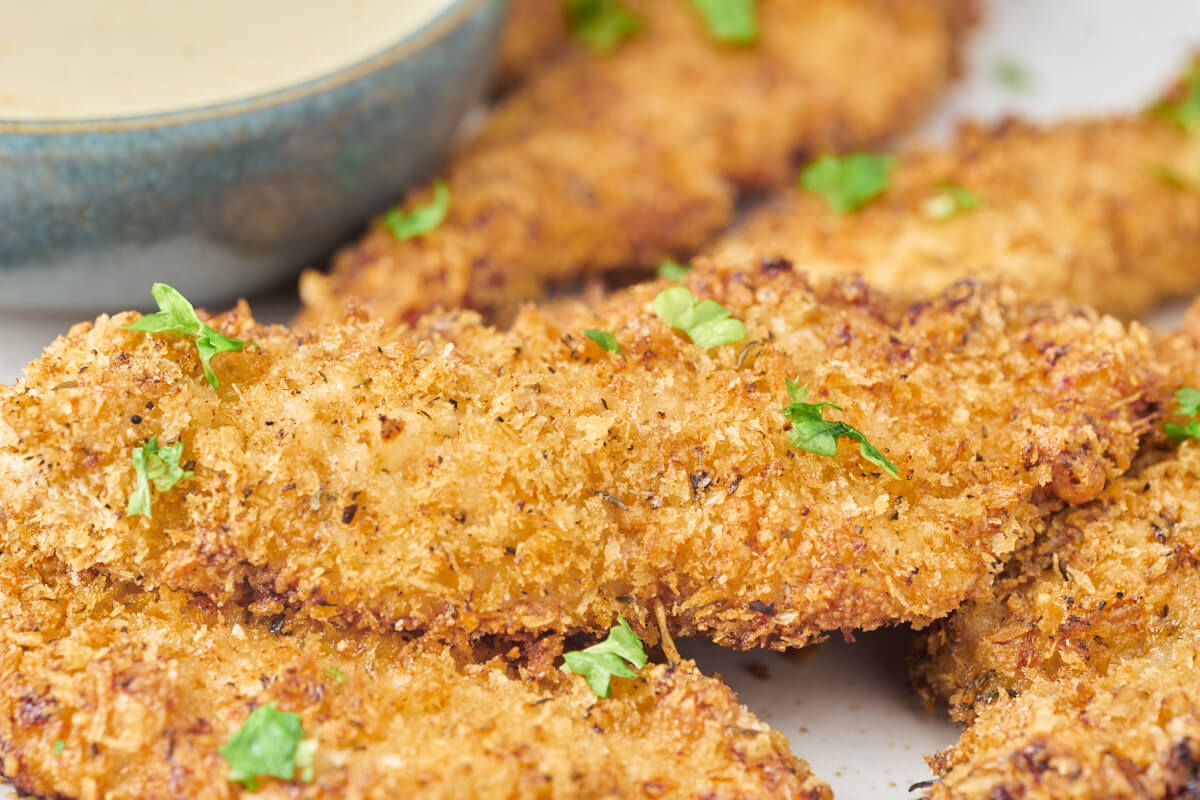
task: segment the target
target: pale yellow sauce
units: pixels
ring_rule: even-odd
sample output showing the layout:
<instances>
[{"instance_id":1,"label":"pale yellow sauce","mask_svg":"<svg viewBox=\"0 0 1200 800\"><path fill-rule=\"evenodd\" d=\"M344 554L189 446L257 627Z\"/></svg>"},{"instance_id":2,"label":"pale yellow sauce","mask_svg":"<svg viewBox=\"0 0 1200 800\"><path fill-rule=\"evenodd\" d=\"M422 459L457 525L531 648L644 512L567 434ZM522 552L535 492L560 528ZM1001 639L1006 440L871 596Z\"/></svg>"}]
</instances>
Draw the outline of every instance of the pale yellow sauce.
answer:
<instances>
[{"instance_id":1,"label":"pale yellow sauce","mask_svg":"<svg viewBox=\"0 0 1200 800\"><path fill-rule=\"evenodd\" d=\"M418 29L453 4L454 0L0 0L0 120L61 120L114 117L176 111L254 96L317 78L375 55Z\"/></svg>"}]
</instances>

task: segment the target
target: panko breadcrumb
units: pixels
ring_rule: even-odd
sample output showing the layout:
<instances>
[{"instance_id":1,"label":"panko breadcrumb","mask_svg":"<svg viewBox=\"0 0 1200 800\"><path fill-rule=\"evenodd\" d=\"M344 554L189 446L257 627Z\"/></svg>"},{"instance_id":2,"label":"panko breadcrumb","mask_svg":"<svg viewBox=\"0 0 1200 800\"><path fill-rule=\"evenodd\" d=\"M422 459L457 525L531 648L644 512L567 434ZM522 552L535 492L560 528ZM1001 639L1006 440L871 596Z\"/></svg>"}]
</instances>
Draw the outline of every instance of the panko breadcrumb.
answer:
<instances>
[{"instance_id":1,"label":"panko breadcrumb","mask_svg":"<svg viewBox=\"0 0 1200 800\"><path fill-rule=\"evenodd\" d=\"M942 780L931 789L933 798L1181 798L1200 792L1200 510L1195 500L1200 467L1200 442L1187 440L1175 446L1160 435L1129 473L1113 482L1095 501L1055 516L1036 542L1018 552L992 589L922 635L915 681L929 700L949 702L951 715L970 724L958 743L930 761ZM1189 325L1163 343L1162 357L1174 381L1196 385L1200 351Z\"/></svg>"},{"instance_id":2,"label":"panko breadcrumb","mask_svg":"<svg viewBox=\"0 0 1200 800\"><path fill-rule=\"evenodd\" d=\"M567 41L567 18L564 0L509 0L508 13L499 43L494 70L494 81L502 89L512 86L536 73L565 48Z\"/></svg>"},{"instance_id":3,"label":"panko breadcrumb","mask_svg":"<svg viewBox=\"0 0 1200 800\"><path fill-rule=\"evenodd\" d=\"M900 156L884 194L857 212L836 216L821 196L796 189L751 215L745 224L708 249L718 262L736 261L750 254L789 259L816 278L857 273L874 286L918 300L967 277L1004 281L1036 300L1067 298L1123 317L1137 317L1163 298L1196 291L1200 285L1200 140L1152 114L1072 122L1040 127L1011 119L992 128L965 126L952 146L922 150ZM977 207L956 209L951 191L968 192Z\"/></svg>"},{"instance_id":4,"label":"panko breadcrumb","mask_svg":"<svg viewBox=\"0 0 1200 800\"><path fill-rule=\"evenodd\" d=\"M230 767L218 751L256 707L275 701L279 710L300 714L305 737L316 741L312 783L260 777L257 798L688 798L829 800L829 789L788 751L786 739L744 710L726 685L700 674L690 662L645 667L640 678L614 680L611 698L599 700L580 677L551 668L533 676L498 658L482 665L459 659L433 636L407 643L399 635L338 633L298 621L255 621L239 610L229 614L205 612L190 596L167 591L148 592L95 575L70 575L55 560L9 550L0 564L0 659L5 677L0 692L0 769L17 787L43 796L80 798L227 798L251 795L229 779Z\"/></svg>"},{"instance_id":5,"label":"panko breadcrumb","mask_svg":"<svg viewBox=\"0 0 1200 800\"><path fill-rule=\"evenodd\" d=\"M438 306L496 309L541 295L548 283L619 268L654 266L663 256L692 254L731 220L738 193L786 183L804 155L821 150L859 147L885 139L915 121L954 76L964 30L974 18L974 0L764 0L757 4L761 36L751 47L715 43L691 3L674 0L626 0L643 21L641 30L610 53L594 54L579 46L532 77L490 112L478 136L451 160L445 178L450 190L449 216L434 232L402 242L378 219L363 239L338 255L330 276L309 272L301 280L304 326L340 319L348 302L388 320L408 319ZM429 200L428 187L412 191L401 206L411 207Z\"/></svg>"},{"instance_id":6,"label":"panko breadcrumb","mask_svg":"<svg viewBox=\"0 0 1200 800\"><path fill-rule=\"evenodd\" d=\"M23 382L0 391L0 517L4 539L32 542L79 570L95 568L125 579L200 593L225 607L239 602L266 616L295 610L348 627L421 630L450 622L479 633L525 636L547 631L604 631L622 614L645 636L660 605L671 631L736 647L804 645L829 632L935 620L990 586L994 570L1037 531L1047 510L1089 500L1130 463L1158 390L1146 332L1071 304L1029 305L1009 291L967 283L906 312L854 282L814 290L792 270L754 265L688 281L693 294L722 303L749 328L747 340L705 351L657 319L650 304L664 282L618 292L568 328L529 308L507 333L492 331L471 314L425 319L418 335L355 319L307 333L257 326L244 308L213 321L222 331L260 346L213 359L222 384L214 391L199 373L195 347L176 338L121 330L137 316L124 314L77 326L28 368ZM895 480L844 439L835 458L802 451L788 444L786 379L843 408L822 412L858 428L900 471ZM134 479L131 450L153 435L162 444L180 442L194 476L153 497L152 518L124 516ZM583 330L611 331L622 352L605 352Z\"/></svg>"}]
</instances>

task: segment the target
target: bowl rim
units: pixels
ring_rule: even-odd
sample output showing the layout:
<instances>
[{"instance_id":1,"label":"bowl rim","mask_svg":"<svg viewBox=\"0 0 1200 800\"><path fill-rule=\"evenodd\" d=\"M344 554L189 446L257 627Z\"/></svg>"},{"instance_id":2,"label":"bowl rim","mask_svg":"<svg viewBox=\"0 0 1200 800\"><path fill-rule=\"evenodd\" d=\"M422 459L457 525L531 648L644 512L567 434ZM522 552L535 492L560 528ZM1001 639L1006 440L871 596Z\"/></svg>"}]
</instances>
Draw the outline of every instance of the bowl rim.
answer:
<instances>
[{"instance_id":1,"label":"bowl rim","mask_svg":"<svg viewBox=\"0 0 1200 800\"><path fill-rule=\"evenodd\" d=\"M254 95L216 103L161 112L111 117L100 117L64 120L13 120L0 117L0 134L43 135L97 133L168 127L243 115L300 100L356 81L370 74L387 68L443 37L491 0L453 0L452 4L427 22L398 41L373 54L329 73Z\"/></svg>"}]
</instances>

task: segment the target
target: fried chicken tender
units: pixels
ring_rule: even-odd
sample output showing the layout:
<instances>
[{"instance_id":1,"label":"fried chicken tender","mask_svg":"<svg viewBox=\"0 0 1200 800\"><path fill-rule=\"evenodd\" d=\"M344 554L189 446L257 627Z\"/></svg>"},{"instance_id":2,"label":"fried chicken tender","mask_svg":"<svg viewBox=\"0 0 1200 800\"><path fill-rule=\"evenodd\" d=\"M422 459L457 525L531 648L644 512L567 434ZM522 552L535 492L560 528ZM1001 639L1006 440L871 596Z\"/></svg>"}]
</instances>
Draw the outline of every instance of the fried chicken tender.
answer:
<instances>
[{"instance_id":1,"label":"fried chicken tender","mask_svg":"<svg viewBox=\"0 0 1200 800\"><path fill-rule=\"evenodd\" d=\"M1041 127L1010 120L992 128L965 126L952 146L920 150L900 157L884 194L856 213L839 216L830 211L823 197L796 189L751 215L744 226L709 248L718 261L741 260L749 253L789 259L816 277L859 273L872 284L919 300L967 276L1007 282L1037 300L1068 298L1123 317L1135 317L1163 298L1200 290L1200 140L1148 113L1134 117L1078 121ZM968 191L978 200L979 208L955 211L952 205L938 215L937 202L954 203L944 192L947 185Z\"/></svg>"},{"instance_id":2,"label":"fried chicken tender","mask_svg":"<svg viewBox=\"0 0 1200 800\"><path fill-rule=\"evenodd\" d=\"M437 306L492 310L540 295L548 283L618 268L651 266L664 256L691 254L731 221L738 193L783 183L792 177L798 157L820 150L855 147L882 140L914 121L953 77L963 32L974 16L974 0L765 0L758 4L762 40L750 47L716 44L690 4L671 0L628 0L644 20L643 29L610 55L581 52L554 63L509 96L490 114L477 138L452 159L445 178L452 194L448 218L431 234L400 242L380 219L361 241L338 254L330 276L309 272L301 279L302 325L339 320L349 302L389 320L409 319ZM430 200L429 187L414 191L402 205L411 208Z\"/></svg>"},{"instance_id":3,"label":"fried chicken tender","mask_svg":"<svg viewBox=\"0 0 1200 800\"><path fill-rule=\"evenodd\" d=\"M932 795L939 798L1044 797L1050 798L1185 797L1200 788L1200 509L1193 500L1200 463L1198 442L1184 442L1176 452L1154 449L1144 455L1138 468L1113 483L1096 501L1056 517L1045 535L1011 562L989 597L971 603L930 631L923 644L926 655L915 672L928 698L948 700L953 715L972 723L958 744L932 761L943 780Z\"/></svg>"},{"instance_id":4,"label":"fried chicken tender","mask_svg":"<svg viewBox=\"0 0 1200 800\"><path fill-rule=\"evenodd\" d=\"M424 321L419 336L356 318L306 334L255 325L244 308L214 321L225 333L257 342L259 349L219 355L220 388L203 382L192 344L121 329L132 313L77 326L28 368L25 380L0 394L0 515L5 539L33 542L78 570L97 568L120 578L199 593L226 607L249 591L252 611L267 616L293 609L348 627L423 630L443 623L503 635L605 630L622 613L646 636L659 603L674 633L707 637L731 647L800 646L832 630L866 629L907 621L925 625L991 585L993 570L1034 535L1048 509L1089 500L1127 467L1148 421L1144 398L1158 391L1146 331L1068 304L1029 305L1008 291L967 283L905 313L853 282L813 290L799 273L754 268L692 277L691 292L725 305L750 331L746 342L704 351L667 327L650 309L660 282L617 292L575 328L563 329L531 307L507 333L494 332L469 313ZM901 477L893 480L846 439L834 459L798 450L788 443L786 378L808 385L813 402L839 402L843 417L897 466ZM152 518L123 515L135 481L130 452L149 437L181 443L194 476L153 497ZM613 332L623 352L607 353L582 333L586 327Z\"/></svg>"},{"instance_id":5,"label":"fried chicken tender","mask_svg":"<svg viewBox=\"0 0 1200 800\"><path fill-rule=\"evenodd\" d=\"M456 662L451 650L430 637L406 643L397 634L335 634L327 627L288 621L269 627L240 613L206 613L181 592L147 592L97 575L71 576L49 559L6 552L0 566L0 657L6 678L0 691L0 756L4 775L26 792L77 798L225 798L245 795L218 751L255 708L269 702L301 715L305 737L317 740L312 783L260 777L258 798L513 798L676 797L829 799L830 791L788 749L786 739L748 713L724 684L700 674L691 662L648 666L639 679L614 679L612 697L598 700L581 677L550 668L540 676L522 675L499 659L481 664Z\"/></svg>"},{"instance_id":6,"label":"fried chicken tender","mask_svg":"<svg viewBox=\"0 0 1200 800\"><path fill-rule=\"evenodd\" d=\"M944 778L930 789L933 800L1017 798L1067 800L1168 798L1172 800L1197 797L1200 789L1200 632L1188 629L1137 654L1113 661L1107 670L1076 673L1053 680L1038 676L1030 680L1017 699L1003 699L982 709L955 747L933 759L931 764Z\"/></svg>"},{"instance_id":7,"label":"fried chicken tender","mask_svg":"<svg viewBox=\"0 0 1200 800\"><path fill-rule=\"evenodd\" d=\"M567 39L567 26L563 0L509 0L509 8L496 59L494 81L501 88L511 86L527 78L546 63L554 54L563 49Z\"/></svg>"},{"instance_id":8,"label":"fried chicken tender","mask_svg":"<svg viewBox=\"0 0 1200 800\"><path fill-rule=\"evenodd\" d=\"M934 798L1183 798L1200 793L1200 509L1193 500L1200 470L1200 442L1186 440L1176 447L1160 431L1129 473L1113 482L1095 501L1053 517L1045 534L1016 554L990 592L974 600L923 635L913 676L928 700L948 702L952 716L970 723L959 743L931 760L943 780L931 790ZM1200 305L1194 304L1182 330L1158 343L1158 355L1172 387L1200 382Z\"/></svg>"}]
</instances>

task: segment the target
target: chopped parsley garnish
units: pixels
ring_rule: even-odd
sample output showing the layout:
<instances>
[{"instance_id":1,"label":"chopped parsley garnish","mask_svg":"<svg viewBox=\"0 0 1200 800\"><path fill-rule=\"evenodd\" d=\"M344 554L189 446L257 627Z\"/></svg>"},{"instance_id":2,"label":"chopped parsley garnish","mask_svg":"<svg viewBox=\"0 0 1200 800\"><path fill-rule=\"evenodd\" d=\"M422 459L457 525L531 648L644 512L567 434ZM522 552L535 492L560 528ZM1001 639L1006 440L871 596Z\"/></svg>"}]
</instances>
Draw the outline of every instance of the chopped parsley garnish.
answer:
<instances>
[{"instance_id":1,"label":"chopped parsley garnish","mask_svg":"<svg viewBox=\"0 0 1200 800\"><path fill-rule=\"evenodd\" d=\"M164 283L153 283L152 294L159 308L158 312L144 316L123 329L128 330L170 334L182 338L192 338L198 350L203 371L209 384L215 388L219 386L219 381L211 366L211 360L216 354L226 352L242 352L246 346L258 347L252 342L226 337L201 321L194 308L176 289Z\"/></svg>"},{"instance_id":2,"label":"chopped parsley garnish","mask_svg":"<svg viewBox=\"0 0 1200 800\"><path fill-rule=\"evenodd\" d=\"M142 515L151 518L151 484L161 494L173 488L179 481L192 477L194 473L181 467L183 448L182 442L160 447L156 437L151 437L141 446L133 449L131 456L135 472L135 488L127 503L126 516Z\"/></svg>"},{"instance_id":3,"label":"chopped parsley garnish","mask_svg":"<svg viewBox=\"0 0 1200 800\"><path fill-rule=\"evenodd\" d=\"M619 0L566 0L566 7L570 32L578 40L599 52L606 52L615 49L623 40L639 31L642 26L642 20Z\"/></svg>"},{"instance_id":4,"label":"chopped parsley garnish","mask_svg":"<svg viewBox=\"0 0 1200 800\"><path fill-rule=\"evenodd\" d=\"M330 666L325 669L325 672L338 683L344 683L348 680L347 675L335 666Z\"/></svg>"},{"instance_id":5,"label":"chopped parsley garnish","mask_svg":"<svg viewBox=\"0 0 1200 800\"><path fill-rule=\"evenodd\" d=\"M786 379L786 387L792 402L780 411L793 423L788 433L789 443L798 449L825 456L833 457L837 455L837 440L843 437L857 440L860 444L860 452L863 457L881 467L894 478L900 477L897 469L879 450L869 443L861 432L844 422L824 420L823 409L828 407L841 411L841 407L831 402L807 403L808 394L806 386L798 386L794 380Z\"/></svg>"},{"instance_id":6,"label":"chopped parsley garnish","mask_svg":"<svg viewBox=\"0 0 1200 800\"><path fill-rule=\"evenodd\" d=\"M936 220L945 220L953 217L965 211L974 210L981 206L981 202L977 196L962 187L955 184L943 184L938 189L937 193L928 199L924 205L924 213L928 218Z\"/></svg>"},{"instance_id":7,"label":"chopped parsley garnish","mask_svg":"<svg viewBox=\"0 0 1200 800\"><path fill-rule=\"evenodd\" d=\"M1200 439L1200 422L1197 418L1200 413L1200 390L1184 386L1175 393L1178 406L1177 413L1182 416L1189 418L1185 425L1169 422L1164 424L1164 429L1169 438L1178 443L1186 438Z\"/></svg>"},{"instance_id":8,"label":"chopped parsley garnish","mask_svg":"<svg viewBox=\"0 0 1200 800\"><path fill-rule=\"evenodd\" d=\"M657 276L664 279L674 281L684 280L688 274L693 268L689 265L683 264L670 259L664 259L659 265L657 269Z\"/></svg>"},{"instance_id":9,"label":"chopped parsley garnish","mask_svg":"<svg viewBox=\"0 0 1200 800\"><path fill-rule=\"evenodd\" d=\"M755 10L756 0L692 0L692 4L703 18L713 38L723 43L742 44L752 44L757 40L758 28Z\"/></svg>"},{"instance_id":10,"label":"chopped parsley garnish","mask_svg":"<svg viewBox=\"0 0 1200 800\"><path fill-rule=\"evenodd\" d=\"M615 337L612 333L593 329L588 329L584 331L586 336L598 344L602 349L612 352L620 352L620 347Z\"/></svg>"},{"instance_id":11,"label":"chopped parsley garnish","mask_svg":"<svg viewBox=\"0 0 1200 800\"><path fill-rule=\"evenodd\" d=\"M292 781L298 767L301 771L301 780L311 782L313 778L313 757L317 742L311 739L305 739L299 714L277 711L275 701L255 709L236 732L218 751L230 766L229 781L242 783L243 787L252 791L257 790L257 776L271 776Z\"/></svg>"},{"instance_id":12,"label":"chopped parsley garnish","mask_svg":"<svg viewBox=\"0 0 1200 800\"><path fill-rule=\"evenodd\" d=\"M993 67L993 76L996 82L1009 89L1018 91L1028 89L1032 84L1032 78L1027 69L1012 59L1003 57L996 60Z\"/></svg>"},{"instance_id":13,"label":"chopped parsley garnish","mask_svg":"<svg viewBox=\"0 0 1200 800\"><path fill-rule=\"evenodd\" d=\"M404 211L393 209L384 216L384 223L397 239L407 240L428 234L440 226L447 216L450 203L450 192L447 184L439 179L433 186L433 196L429 203Z\"/></svg>"},{"instance_id":14,"label":"chopped parsley garnish","mask_svg":"<svg viewBox=\"0 0 1200 800\"><path fill-rule=\"evenodd\" d=\"M1182 98L1178 101L1164 101L1155 106L1156 112L1188 133L1200 130L1200 67L1193 66L1189 71L1185 79Z\"/></svg>"},{"instance_id":15,"label":"chopped parsley garnish","mask_svg":"<svg viewBox=\"0 0 1200 800\"><path fill-rule=\"evenodd\" d=\"M53 742L52 748L53 752L56 757L61 755L65 748L66 744L67 743L63 740L60 739Z\"/></svg>"},{"instance_id":16,"label":"chopped parsley garnish","mask_svg":"<svg viewBox=\"0 0 1200 800\"><path fill-rule=\"evenodd\" d=\"M823 156L804 169L801 178L801 187L824 196L833 213L843 215L861 208L878 196L886 189L895 160L890 154L856 153L841 157L830 155Z\"/></svg>"},{"instance_id":17,"label":"chopped parsley garnish","mask_svg":"<svg viewBox=\"0 0 1200 800\"><path fill-rule=\"evenodd\" d=\"M601 698L608 698L611 693L611 677L636 678L639 674L627 666L625 662L640 670L648 661L642 641L633 631L623 617L618 617L618 624L612 627L606 639L584 650L564 653L564 669L583 676L595 694Z\"/></svg>"},{"instance_id":18,"label":"chopped parsley garnish","mask_svg":"<svg viewBox=\"0 0 1200 800\"><path fill-rule=\"evenodd\" d=\"M708 348L734 343L746 337L748 332L744 323L732 317L732 312L710 299L697 301L686 287L672 287L659 293L653 303L654 310L661 320L672 328L684 331L696 345Z\"/></svg>"}]
</instances>

